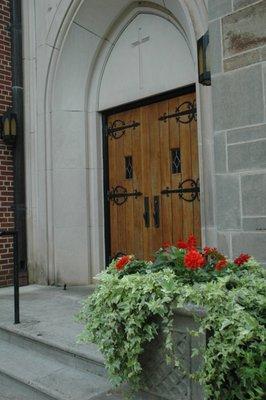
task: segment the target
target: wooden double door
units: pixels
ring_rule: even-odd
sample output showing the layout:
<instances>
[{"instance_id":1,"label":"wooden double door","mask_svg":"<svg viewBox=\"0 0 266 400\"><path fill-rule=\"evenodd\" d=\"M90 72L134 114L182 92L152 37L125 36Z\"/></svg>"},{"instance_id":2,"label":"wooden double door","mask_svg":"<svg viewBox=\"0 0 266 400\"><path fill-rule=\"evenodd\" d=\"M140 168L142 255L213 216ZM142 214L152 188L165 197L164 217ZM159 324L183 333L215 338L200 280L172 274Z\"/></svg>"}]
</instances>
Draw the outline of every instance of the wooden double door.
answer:
<instances>
[{"instance_id":1,"label":"wooden double door","mask_svg":"<svg viewBox=\"0 0 266 400\"><path fill-rule=\"evenodd\" d=\"M198 151L197 134L197 121L195 92L110 115L107 119L106 136L107 150L108 186L106 194L108 207L108 224L109 256L114 258L118 253L135 254L137 258L152 259L154 252L160 248L163 242L175 243L179 239L185 239L190 234L195 234L200 245L200 207Z\"/></svg>"}]
</instances>

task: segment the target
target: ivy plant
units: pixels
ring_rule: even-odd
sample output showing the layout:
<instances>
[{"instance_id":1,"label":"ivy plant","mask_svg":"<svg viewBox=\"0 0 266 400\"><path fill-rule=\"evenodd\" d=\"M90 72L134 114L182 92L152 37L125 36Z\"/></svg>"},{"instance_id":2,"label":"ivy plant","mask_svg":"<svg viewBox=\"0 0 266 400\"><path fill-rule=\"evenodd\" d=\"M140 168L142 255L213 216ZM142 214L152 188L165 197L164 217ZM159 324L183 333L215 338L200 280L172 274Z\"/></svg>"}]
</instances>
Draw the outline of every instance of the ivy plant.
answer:
<instances>
[{"instance_id":1,"label":"ivy plant","mask_svg":"<svg viewBox=\"0 0 266 400\"><path fill-rule=\"evenodd\" d=\"M165 353L167 363L174 360L178 369L179 361L173 353L172 335L173 317L173 310L191 303L204 308L207 313L199 320L199 328L197 334L207 330L210 334L208 344L202 355L204 361L202 369L189 378L199 380L204 390L206 399L219 400L258 400L263 398L263 385L266 379L265 346L265 282L264 269L251 257L243 254L233 261L229 261L215 249L207 248L200 252L196 249L194 239L190 237L190 241L179 243L179 247L168 244L163 246L157 253L154 262L137 261L133 256L125 256L113 261L107 269L99 277L100 282L96 290L84 303L77 318L86 326L80 339L85 342L95 342L103 354L111 380L117 385L127 381L135 390L141 387L141 375L142 369L140 360L146 344L152 341L162 330L165 343ZM196 356L201 349L194 349L192 354Z\"/></svg>"}]
</instances>

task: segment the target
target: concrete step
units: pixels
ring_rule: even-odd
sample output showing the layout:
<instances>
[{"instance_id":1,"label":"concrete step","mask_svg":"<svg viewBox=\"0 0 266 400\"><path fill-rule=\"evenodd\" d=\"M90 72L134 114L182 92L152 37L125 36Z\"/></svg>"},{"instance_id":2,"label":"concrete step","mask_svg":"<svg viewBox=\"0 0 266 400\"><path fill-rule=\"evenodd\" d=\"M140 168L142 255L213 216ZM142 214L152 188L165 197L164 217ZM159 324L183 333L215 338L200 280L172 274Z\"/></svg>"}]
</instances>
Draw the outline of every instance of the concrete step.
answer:
<instances>
[{"instance_id":1,"label":"concrete step","mask_svg":"<svg viewBox=\"0 0 266 400\"><path fill-rule=\"evenodd\" d=\"M69 287L66 291L55 287L42 287L36 285L20 289L21 311L21 324L13 325L13 288L0 289L0 400L87 400L122 400L129 389L124 386L114 391L106 378L103 356L94 344L77 344L77 338L83 329L81 325L75 323L75 316L79 312L82 302L91 292L91 288L85 287ZM139 393L134 400L154 400L151 396L144 393Z\"/></svg>"},{"instance_id":2,"label":"concrete step","mask_svg":"<svg viewBox=\"0 0 266 400\"><path fill-rule=\"evenodd\" d=\"M128 387L124 385L116 389L113 388L106 378L90 372L86 369L82 370L64 363L63 359L57 360L49 353L39 353L31 348L30 345L22 347L2 339L0 339L0 400L123 400L127 398L132 398L132 400L164 400L156 396L142 391L140 391L132 397Z\"/></svg>"},{"instance_id":3,"label":"concrete step","mask_svg":"<svg viewBox=\"0 0 266 400\"><path fill-rule=\"evenodd\" d=\"M97 400L123 400L128 397L128 392L129 388L125 385L117 389L113 389L108 380L102 357L99 352L95 352L94 346L88 346L90 350L85 354L69 348L55 344L21 331L17 331L15 327L2 327L0 329L0 400ZM133 400L163 400L155 396L141 391L133 396Z\"/></svg>"},{"instance_id":4,"label":"concrete step","mask_svg":"<svg viewBox=\"0 0 266 400\"><path fill-rule=\"evenodd\" d=\"M86 346L86 353L80 351L65 344L60 345L56 343L43 338L40 336L32 335L21 330L17 330L15 326L13 327L0 326L0 341L4 341L12 345L14 345L20 348L33 351L39 355L43 355L50 358L51 360L62 363L66 366L86 372L90 372L102 377L107 377L107 373L104 364L104 360L102 356L92 343Z\"/></svg>"},{"instance_id":5,"label":"concrete step","mask_svg":"<svg viewBox=\"0 0 266 400\"><path fill-rule=\"evenodd\" d=\"M34 350L34 342L28 342L26 347L26 340L23 347L2 338L0 341L0 400L45 400L49 399L58 400L82 400L91 399L96 396L99 397L106 397L107 393L111 390L111 386L107 379L89 371L76 368L74 363L71 367L68 363L68 355L65 359L60 356L58 360L56 355L52 357L52 348L46 355L43 347L41 352Z\"/></svg>"}]
</instances>

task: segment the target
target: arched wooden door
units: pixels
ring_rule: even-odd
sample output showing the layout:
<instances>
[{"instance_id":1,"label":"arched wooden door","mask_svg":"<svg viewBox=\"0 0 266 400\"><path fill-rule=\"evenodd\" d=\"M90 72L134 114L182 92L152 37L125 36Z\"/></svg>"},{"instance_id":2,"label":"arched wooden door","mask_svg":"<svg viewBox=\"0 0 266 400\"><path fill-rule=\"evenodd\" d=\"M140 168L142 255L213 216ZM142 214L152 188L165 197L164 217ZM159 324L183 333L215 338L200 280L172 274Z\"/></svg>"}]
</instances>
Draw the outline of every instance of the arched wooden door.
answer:
<instances>
[{"instance_id":1,"label":"arched wooden door","mask_svg":"<svg viewBox=\"0 0 266 400\"><path fill-rule=\"evenodd\" d=\"M107 180L106 197L107 211L106 216L109 229L106 236L109 246L109 257L114 257L117 253L134 254L139 258L152 259L153 254L165 242L175 243L178 239L185 238L192 232L197 238L199 244L201 240L198 148L197 135L197 121L195 91L169 99L154 103L137 107L129 110L111 114L107 118L107 126L105 131Z\"/></svg>"}]
</instances>

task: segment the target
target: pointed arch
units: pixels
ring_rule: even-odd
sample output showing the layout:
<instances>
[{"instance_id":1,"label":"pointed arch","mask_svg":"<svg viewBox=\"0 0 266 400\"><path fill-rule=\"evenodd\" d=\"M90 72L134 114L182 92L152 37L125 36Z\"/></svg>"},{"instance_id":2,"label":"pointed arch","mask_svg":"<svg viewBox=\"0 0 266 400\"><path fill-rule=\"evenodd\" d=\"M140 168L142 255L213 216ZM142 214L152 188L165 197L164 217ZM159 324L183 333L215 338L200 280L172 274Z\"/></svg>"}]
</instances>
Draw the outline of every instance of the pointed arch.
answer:
<instances>
[{"instance_id":1,"label":"pointed arch","mask_svg":"<svg viewBox=\"0 0 266 400\"><path fill-rule=\"evenodd\" d=\"M120 33L137 13L152 12L176 23L185 37L195 61L196 70L196 40L208 28L205 0L166 0L144 1L120 0L110 1L111 14L106 11L104 16L101 8L103 2L98 0L61 0L50 26L46 40L49 51L49 59L44 77L45 86L39 97L45 100L38 103L40 123L38 133L41 142L45 144L45 156L42 146L35 155L30 164L45 170L45 206L37 210L39 217L46 224L40 228L45 231L47 246L41 246L38 242L44 235L38 235L31 251L33 255L42 249L42 258L47 279L51 283L66 281L77 284L86 283L103 267L104 242L103 223L102 159L100 138L101 126L98 99L100 84L108 55ZM208 243L215 243L215 225L213 203L213 158L212 145L211 89L197 86L197 93L201 180L203 189L202 206L202 225L203 241L208 240ZM38 197L38 193L27 193L35 204ZM36 179L33 171L31 179Z\"/></svg>"}]
</instances>

